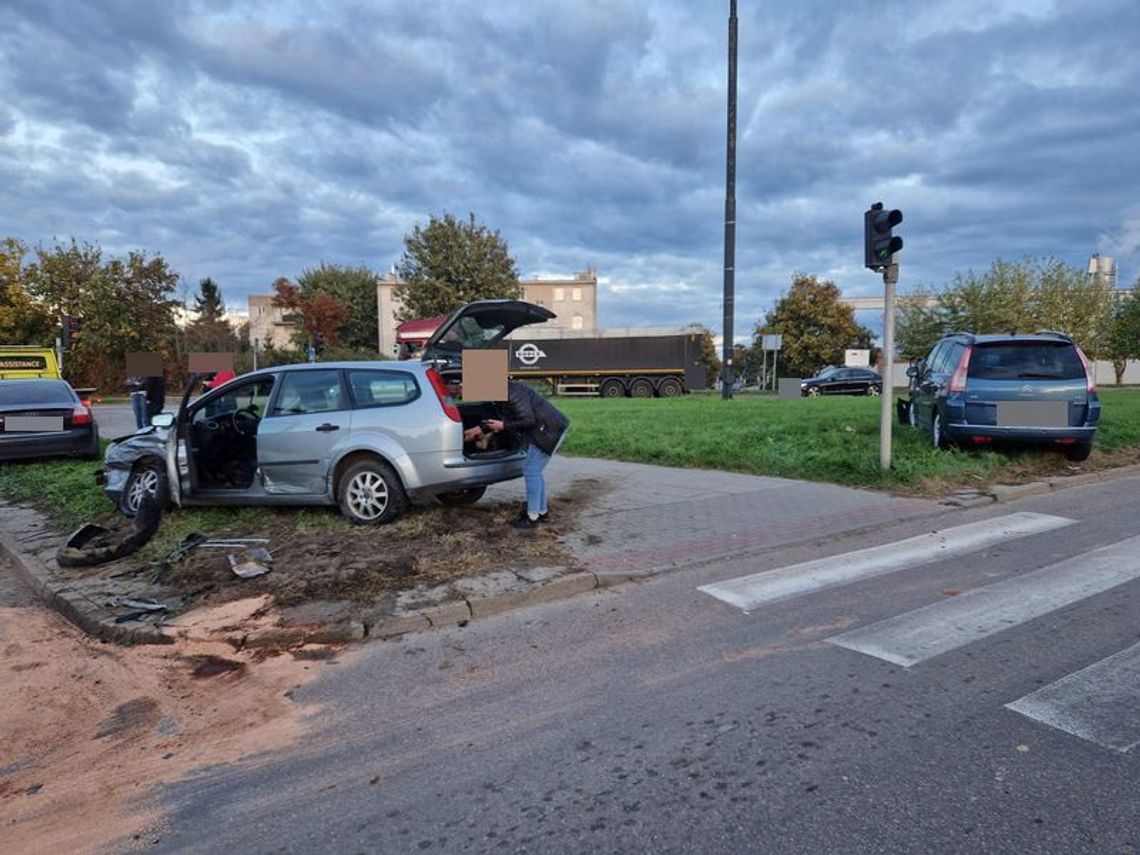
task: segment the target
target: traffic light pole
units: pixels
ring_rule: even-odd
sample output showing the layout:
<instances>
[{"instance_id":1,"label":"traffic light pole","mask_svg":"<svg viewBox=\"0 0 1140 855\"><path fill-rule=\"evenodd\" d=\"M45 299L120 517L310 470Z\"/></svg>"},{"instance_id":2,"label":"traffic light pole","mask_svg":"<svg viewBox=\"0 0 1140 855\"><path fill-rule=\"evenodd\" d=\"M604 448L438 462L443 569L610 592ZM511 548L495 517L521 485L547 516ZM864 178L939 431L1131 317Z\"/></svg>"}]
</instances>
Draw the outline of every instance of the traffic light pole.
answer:
<instances>
[{"instance_id":1,"label":"traffic light pole","mask_svg":"<svg viewBox=\"0 0 1140 855\"><path fill-rule=\"evenodd\" d=\"M883 268L884 294L884 329L882 363L883 388L880 397L880 460L881 468L886 472L891 466L893 391L893 363L895 312L895 286L897 282L899 266L896 260L897 255L892 255L890 264Z\"/></svg>"}]
</instances>

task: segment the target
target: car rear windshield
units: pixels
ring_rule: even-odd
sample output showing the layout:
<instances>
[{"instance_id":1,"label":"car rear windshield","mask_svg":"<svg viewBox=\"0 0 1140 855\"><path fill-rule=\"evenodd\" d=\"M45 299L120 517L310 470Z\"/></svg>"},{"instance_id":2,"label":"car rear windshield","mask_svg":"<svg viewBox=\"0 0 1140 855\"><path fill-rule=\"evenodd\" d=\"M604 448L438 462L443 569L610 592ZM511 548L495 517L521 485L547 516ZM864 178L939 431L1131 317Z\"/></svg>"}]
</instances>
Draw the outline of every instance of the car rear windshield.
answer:
<instances>
[{"instance_id":1,"label":"car rear windshield","mask_svg":"<svg viewBox=\"0 0 1140 855\"><path fill-rule=\"evenodd\" d=\"M1065 342L1024 341L987 343L976 345L968 370L969 378L1001 380L1061 379L1076 379L1085 377L1084 367L1073 344Z\"/></svg>"},{"instance_id":2,"label":"car rear windshield","mask_svg":"<svg viewBox=\"0 0 1140 855\"><path fill-rule=\"evenodd\" d=\"M70 404L74 402L70 388L65 382L39 382L32 380L17 380L5 383L0 383L0 405L17 405Z\"/></svg>"}]
</instances>

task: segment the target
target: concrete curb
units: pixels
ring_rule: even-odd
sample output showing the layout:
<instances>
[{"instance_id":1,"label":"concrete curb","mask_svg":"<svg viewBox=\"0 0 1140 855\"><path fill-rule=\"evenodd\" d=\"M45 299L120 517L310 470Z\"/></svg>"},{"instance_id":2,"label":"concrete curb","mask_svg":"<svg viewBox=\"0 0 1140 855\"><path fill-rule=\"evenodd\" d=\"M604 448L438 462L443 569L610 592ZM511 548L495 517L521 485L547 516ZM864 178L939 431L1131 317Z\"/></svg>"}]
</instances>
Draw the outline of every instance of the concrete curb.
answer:
<instances>
[{"instance_id":1,"label":"concrete curb","mask_svg":"<svg viewBox=\"0 0 1140 855\"><path fill-rule=\"evenodd\" d=\"M156 627L132 627L116 622L115 616L110 610L68 587L53 587L48 581L46 569L37 557L23 552L6 532L0 531L0 549L11 562L21 580L44 605L55 610L86 633L103 641L123 645L150 644L171 644L175 639Z\"/></svg>"},{"instance_id":2,"label":"concrete curb","mask_svg":"<svg viewBox=\"0 0 1140 855\"><path fill-rule=\"evenodd\" d=\"M377 611L324 623L304 623L293 626L276 626L217 638L237 649L298 646L304 644L343 644L373 638L385 639L448 625L461 626L472 620L497 615L514 609L553 601L599 588L599 578L593 573L569 572L536 582L519 577L518 583L527 587L491 596L472 596L394 614ZM89 635L105 642L127 646L145 644L174 644L179 634L178 627L132 626L116 622L116 615L109 609L69 587L52 584L48 570L37 556L25 552L7 532L0 531L0 550L13 566L19 579L43 605L55 611Z\"/></svg>"}]
</instances>

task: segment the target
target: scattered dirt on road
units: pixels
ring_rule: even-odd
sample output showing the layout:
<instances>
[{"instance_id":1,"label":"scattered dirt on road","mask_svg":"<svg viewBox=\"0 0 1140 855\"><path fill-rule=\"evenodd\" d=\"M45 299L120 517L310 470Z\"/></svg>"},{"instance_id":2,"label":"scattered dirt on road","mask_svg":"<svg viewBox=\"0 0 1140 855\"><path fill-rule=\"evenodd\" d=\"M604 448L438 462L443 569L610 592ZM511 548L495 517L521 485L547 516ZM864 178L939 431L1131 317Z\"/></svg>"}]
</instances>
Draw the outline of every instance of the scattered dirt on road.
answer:
<instances>
[{"instance_id":1,"label":"scattered dirt on road","mask_svg":"<svg viewBox=\"0 0 1140 855\"><path fill-rule=\"evenodd\" d=\"M242 654L219 642L181 640L172 646L124 648L93 641L53 612L38 607L0 608L0 747L0 848L8 852L83 852L100 850L154 823L159 813L153 797L159 787L209 765L249 761L261 753L288 747L304 732L303 715L314 711L290 700L291 690L315 677L337 649L306 647L288 655ZM202 639L210 628L244 620L265 603L259 600L232 603L187 617L186 633Z\"/></svg>"}]
</instances>

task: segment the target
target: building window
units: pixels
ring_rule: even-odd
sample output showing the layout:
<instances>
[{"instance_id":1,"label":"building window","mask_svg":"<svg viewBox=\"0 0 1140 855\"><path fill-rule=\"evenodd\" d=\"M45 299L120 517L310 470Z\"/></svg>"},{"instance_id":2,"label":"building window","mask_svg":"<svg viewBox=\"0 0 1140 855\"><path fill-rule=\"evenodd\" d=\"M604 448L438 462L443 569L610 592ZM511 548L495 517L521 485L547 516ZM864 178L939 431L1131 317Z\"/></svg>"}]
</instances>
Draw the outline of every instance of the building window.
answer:
<instances>
[{"instance_id":1,"label":"building window","mask_svg":"<svg viewBox=\"0 0 1140 855\"><path fill-rule=\"evenodd\" d=\"M572 288L572 301L580 301L582 297L582 293L581 288Z\"/></svg>"},{"instance_id":2,"label":"building window","mask_svg":"<svg viewBox=\"0 0 1140 855\"><path fill-rule=\"evenodd\" d=\"M554 301L563 301L565 298L565 289L561 287L556 287L554 290Z\"/></svg>"},{"instance_id":3,"label":"building window","mask_svg":"<svg viewBox=\"0 0 1140 855\"><path fill-rule=\"evenodd\" d=\"M573 315L571 326L573 330L579 330L583 329L583 319L581 315Z\"/></svg>"}]
</instances>

